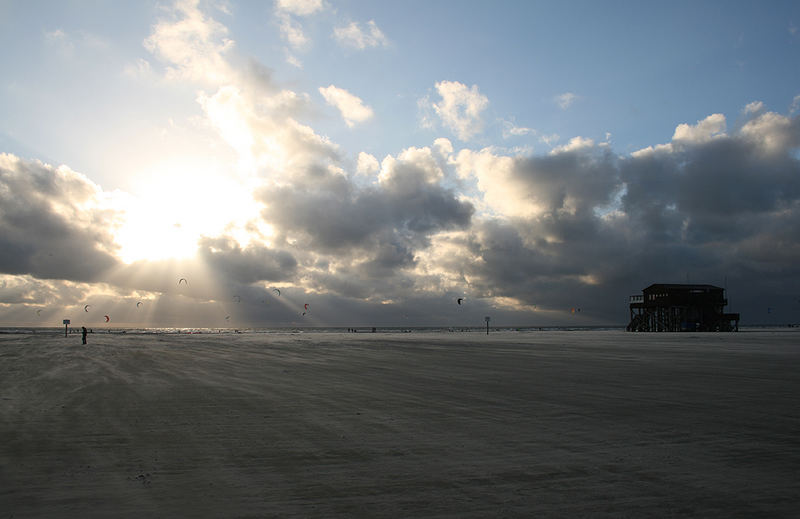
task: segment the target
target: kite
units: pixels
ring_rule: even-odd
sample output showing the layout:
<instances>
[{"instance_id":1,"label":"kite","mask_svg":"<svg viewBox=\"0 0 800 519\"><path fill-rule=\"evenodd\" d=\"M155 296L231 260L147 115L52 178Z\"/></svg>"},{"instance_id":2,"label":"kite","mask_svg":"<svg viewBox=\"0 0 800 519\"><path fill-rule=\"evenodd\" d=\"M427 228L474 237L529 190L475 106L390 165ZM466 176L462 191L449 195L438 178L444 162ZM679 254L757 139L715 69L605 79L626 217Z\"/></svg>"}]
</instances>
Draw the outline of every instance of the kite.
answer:
<instances>
[{"instance_id":1,"label":"kite","mask_svg":"<svg viewBox=\"0 0 800 519\"><path fill-rule=\"evenodd\" d=\"M136 307L139 308L143 303L140 301L136 303Z\"/></svg>"},{"instance_id":2,"label":"kite","mask_svg":"<svg viewBox=\"0 0 800 519\"><path fill-rule=\"evenodd\" d=\"M306 303L304 306L304 309L307 311L309 307L309 304Z\"/></svg>"},{"instance_id":3,"label":"kite","mask_svg":"<svg viewBox=\"0 0 800 519\"><path fill-rule=\"evenodd\" d=\"M86 312L90 311L88 309L91 305L88 304L84 306L84 311Z\"/></svg>"},{"instance_id":4,"label":"kite","mask_svg":"<svg viewBox=\"0 0 800 519\"><path fill-rule=\"evenodd\" d=\"M227 321L231 319L229 318L232 316L229 315L225 317L226 322Z\"/></svg>"},{"instance_id":5,"label":"kite","mask_svg":"<svg viewBox=\"0 0 800 519\"><path fill-rule=\"evenodd\" d=\"M272 290L277 293L278 296L282 295L281 294L280 290L277 288L273 288Z\"/></svg>"},{"instance_id":6,"label":"kite","mask_svg":"<svg viewBox=\"0 0 800 519\"><path fill-rule=\"evenodd\" d=\"M461 305L464 298L458 298L457 301L458 305Z\"/></svg>"},{"instance_id":7,"label":"kite","mask_svg":"<svg viewBox=\"0 0 800 519\"><path fill-rule=\"evenodd\" d=\"M41 314L42 309L37 309L36 312L37 316Z\"/></svg>"},{"instance_id":8,"label":"kite","mask_svg":"<svg viewBox=\"0 0 800 519\"><path fill-rule=\"evenodd\" d=\"M178 282L178 285L182 284L180 283L182 282L186 284L188 287L188 282L186 278L180 278Z\"/></svg>"},{"instance_id":9,"label":"kite","mask_svg":"<svg viewBox=\"0 0 800 519\"><path fill-rule=\"evenodd\" d=\"M105 315L104 318L105 318L105 322L109 322L110 321L110 317L107 315Z\"/></svg>"}]
</instances>

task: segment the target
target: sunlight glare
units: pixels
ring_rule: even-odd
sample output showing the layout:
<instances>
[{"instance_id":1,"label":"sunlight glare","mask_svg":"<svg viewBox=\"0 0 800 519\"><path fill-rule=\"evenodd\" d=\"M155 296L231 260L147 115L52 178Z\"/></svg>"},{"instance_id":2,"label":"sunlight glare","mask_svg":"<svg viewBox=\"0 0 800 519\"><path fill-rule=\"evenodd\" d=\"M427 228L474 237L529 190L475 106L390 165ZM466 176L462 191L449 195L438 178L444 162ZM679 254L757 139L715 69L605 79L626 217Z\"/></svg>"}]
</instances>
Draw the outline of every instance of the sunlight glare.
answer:
<instances>
[{"instance_id":1,"label":"sunlight glare","mask_svg":"<svg viewBox=\"0 0 800 519\"><path fill-rule=\"evenodd\" d=\"M199 239L204 236L216 236L225 233L241 242L249 238L245 230L248 222L258 217L258 205L253 199L247 186L236 180L208 171L196 168L177 170L173 166L170 170L151 175L150 179L141 183L142 189L135 195L128 197L124 209L127 219L120 227L117 234L120 258L127 263L139 260L150 260L190 258L196 254Z\"/></svg>"}]
</instances>

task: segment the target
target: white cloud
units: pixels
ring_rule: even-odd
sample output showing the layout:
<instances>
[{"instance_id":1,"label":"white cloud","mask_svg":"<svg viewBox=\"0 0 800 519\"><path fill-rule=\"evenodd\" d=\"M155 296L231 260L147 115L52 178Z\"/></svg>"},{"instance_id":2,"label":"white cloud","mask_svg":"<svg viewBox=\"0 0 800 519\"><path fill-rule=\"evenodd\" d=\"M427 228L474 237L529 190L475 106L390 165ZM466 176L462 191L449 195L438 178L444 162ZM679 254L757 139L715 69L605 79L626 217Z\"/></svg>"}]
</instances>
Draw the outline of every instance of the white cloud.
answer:
<instances>
[{"instance_id":1,"label":"white cloud","mask_svg":"<svg viewBox=\"0 0 800 519\"><path fill-rule=\"evenodd\" d=\"M435 86L442 99L440 103L434 103L433 107L436 113L441 119L444 125L456 133L460 140L466 141L483 130L482 112L487 108L489 103L488 98L480 93L477 86L468 87L460 82L450 81L440 81Z\"/></svg>"},{"instance_id":2,"label":"white cloud","mask_svg":"<svg viewBox=\"0 0 800 519\"><path fill-rule=\"evenodd\" d=\"M434 147L441 157L446 158L453 153L454 149L450 140L445 138L437 138L434 142Z\"/></svg>"},{"instance_id":3,"label":"white cloud","mask_svg":"<svg viewBox=\"0 0 800 519\"><path fill-rule=\"evenodd\" d=\"M578 99L577 95L571 92L566 92L555 97L555 101L560 108L564 110L568 108Z\"/></svg>"},{"instance_id":4,"label":"white cloud","mask_svg":"<svg viewBox=\"0 0 800 519\"><path fill-rule=\"evenodd\" d=\"M327 6L323 0L277 0L275 5L277 10L293 14L299 16L307 16L324 9Z\"/></svg>"},{"instance_id":5,"label":"white cloud","mask_svg":"<svg viewBox=\"0 0 800 519\"><path fill-rule=\"evenodd\" d=\"M698 145L703 144L715 139L726 137L726 120L723 114L713 114L699 121L694 125L690 125L686 123L679 124L676 128L670 143L649 146L631 153L632 158L640 158L657 154L669 154L683 149L687 146ZM748 107L758 108L755 103L751 103ZM747 113L748 108L743 109Z\"/></svg>"},{"instance_id":6,"label":"white cloud","mask_svg":"<svg viewBox=\"0 0 800 519\"><path fill-rule=\"evenodd\" d=\"M67 32L60 28L50 31L44 33L45 42L52 48L62 57L68 59L79 57L87 58L86 53L88 52L109 49L109 44L105 40L93 34L82 31L72 32Z\"/></svg>"},{"instance_id":7,"label":"white cloud","mask_svg":"<svg viewBox=\"0 0 800 519\"><path fill-rule=\"evenodd\" d=\"M503 128L502 133L504 139L522 136L535 133L535 130L526 127L522 127L516 126L513 122L504 120L502 123Z\"/></svg>"},{"instance_id":8,"label":"white cloud","mask_svg":"<svg viewBox=\"0 0 800 519\"><path fill-rule=\"evenodd\" d=\"M743 113L746 115L754 115L759 113L764 110L764 103L760 101L753 101L745 106Z\"/></svg>"},{"instance_id":9,"label":"white cloud","mask_svg":"<svg viewBox=\"0 0 800 519\"><path fill-rule=\"evenodd\" d=\"M144 42L145 47L169 64L168 77L175 79L186 79L196 81L205 81L217 84L225 81L232 73L224 56L234 45L233 40L227 38L227 28L214 20L205 16L194 3L187 1L176 3L173 14L181 18L173 22L161 21L155 25L152 33Z\"/></svg>"},{"instance_id":10,"label":"white cloud","mask_svg":"<svg viewBox=\"0 0 800 519\"><path fill-rule=\"evenodd\" d=\"M285 49L286 58L286 62L291 65L297 68L302 69L303 67L302 61L301 61L295 56L287 49Z\"/></svg>"},{"instance_id":11,"label":"white cloud","mask_svg":"<svg viewBox=\"0 0 800 519\"><path fill-rule=\"evenodd\" d=\"M370 20L365 28L362 29L356 22L352 22L348 25L343 27L338 27L334 29L334 38L342 45L362 50L369 47L387 46L389 41L373 20Z\"/></svg>"},{"instance_id":12,"label":"white cloud","mask_svg":"<svg viewBox=\"0 0 800 519\"><path fill-rule=\"evenodd\" d=\"M684 123L677 126L672 139L675 142L685 144L697 144L707 142L711 140L725 135L726 125L726 120L723 114L719 114L710 115L695 125L691 125Z\"/></svg>"},{"instance_id":13,"label":"white cloud","mask_svg":"<svg viewBox=\"0 0 800 519\"><path fill-rule=\"evenodd\" d=\"M283 38L292 48L299 50L306 48L310 44L310 40L306 36L300 24L289 16L283 14L280 18L280 30Z\"/></svg>"},{"instance_id":14,"label":"white cloud","mask_svg":"<svg viewBox=\"0 0 800 519\"><path fill-rule=\"evenodd\" d=\"M554 148L550 153L553 154L578 151L591 149L596 143L591 139L578 136L571 139L568 144Z\"/></svg>"},{"instance_id":15,"label":"white cloud","mask_svg":"<svg viewBox=\"0 0 800 519\"><path fill-rule=\"evenodd\" d=\"M518 186L514 180L514 158L494 154L490 149L484 149L479 152L463 149L456 156L454 161L457 173L462 180L472 177L477 179L478 188L483 194L484 200L492 210L498 214L513 217L529 217L539 213L540 209L525 198L524 194L519 191Z\"/></svg>"},{"instance_id":16,"label":"white cloud","mask_svg":"<svg viewBox=\"0 0 800 519\"><path fill-rule=\"evenodd\" d=\"M345 90L332 85L324 88L320 86L319 91L325 99L328 104L337 108L340 112L348 127L352 127L357 123L362 123L372 118L374 114L372 109L368 106L364 105L361 99Z\"/></svg>"},{"instance_id":17,"label":"white cloud","mask_svg":"<svg viewBox=\"0 0 800 519\"><path fill-rule=\"evenodd\" d=\"M277 0L275 4L275 10L279 25L281 36L292 48L298 51L306 49L310 46L311 41L304 31L302 26L295 17L303 17L311 15L326 8L327 4L322 0ZM301 69L301 64L296 57L289 55L287 58L287 62Z\"/></svg>"},{"instance_id":18,"label":"white cloud","mask_svg":"<svg viewBox=\"0 0 800 519\"><path fill-rule=\"evenodd\" d=\"M402 192L409 190L416 186L422 185L435 186L444 178L444 173L431 148L427 147L418 148L411 147L404 150L395 157L388 156L382 161L379 179L384 186L389 186Z\"/></svg>"},{"instance_id":19,"label":"white cloud","mask_svg":"<svg viewBox=\"0 0 800 519\"><path fill-rule=\"evenodd\" d=\"M793 101L790 107L790 114L793 114L800 110L800 95L796 95L793 99Z\"/></svg>"},{"instance_id":20,"label":"white cloud","mask_svg":"<svg viewBox=\"0 0 800 519\"><path fill-rule=\"evenodd\" d=\"M548 135L543 135L539 138L540 142L541 142L549 146L553 146L554 144L560 140L560 136L557 134L550 134Z\"/></svg>"},{"instance_id":21,"label":"white cloud","mask_svg":"<svg viewBox=\"0 0 800 519\"><path fill-rule=\"evenodd\" d=\"M650 156L651 157L660 154L667 154L675 151L671 143L666 144L660 144L653 146L649 146L635 151L631 153L631 157L636 158L642 158Z\"/></svg>"},{"instance_id":22,"label":"white cloud","mask_svg":"<svg viewBox=\"0 0 800 519\"><path fill-rule=\"evenodd\" d=\"M152 77L153 73L151 65L146 59L138 58L135 63L126 65L123 69L123 74L134 79L147 79Z\"/></svg>"},{"instance_id":23,"label":"white cloud","mask_svg":"<svg viewBox=\"0 0 800 519\"><path fill-rule=\"evenodd\" d=\"M58 49L58 52L64 56L73 56L75 45L71 38L61 29L56 29L56 30L45 32L45 39L48 44Z\"/></svg>"},{"instance_id":24,"label":"white cloud","mask_svg":"<svg viewBox=\"0 0 800 519\"><path fill-rule=\"evenodd\" d=\"M364 175L371 175L375 173L380 170L380 165L377 159L372 155L365 152L360 152L358 156L357 165L357 173Z\"/></svg>"},{"instance_id":25,"label":"white cloud","mask_svg":"<svg viewBox=\"0 0 800 519\"><path fill-rule=\"evenodd\" d=\"M770 154L778 152L782 153L788 148L798 145L798 138L792 130L792 122L788 117L772 112L767 112L746 123L740 130L741 135L758 146L759 150L765 153Z\"/></svg>"},{"instance_id":26,"label":"white cloud","mask_svg":"<svg viewBox=\"0 0 800 519\"><path fill-rule=\"evenodd\" d=\"M254 144L254 140L250 125L250 120L253 116L250 105L237 87L229 85L222 88L213 96L200 95L198 99L208 118L223 138L236 150L240 157L251 158Z\"/></svg>"}]
</instances>

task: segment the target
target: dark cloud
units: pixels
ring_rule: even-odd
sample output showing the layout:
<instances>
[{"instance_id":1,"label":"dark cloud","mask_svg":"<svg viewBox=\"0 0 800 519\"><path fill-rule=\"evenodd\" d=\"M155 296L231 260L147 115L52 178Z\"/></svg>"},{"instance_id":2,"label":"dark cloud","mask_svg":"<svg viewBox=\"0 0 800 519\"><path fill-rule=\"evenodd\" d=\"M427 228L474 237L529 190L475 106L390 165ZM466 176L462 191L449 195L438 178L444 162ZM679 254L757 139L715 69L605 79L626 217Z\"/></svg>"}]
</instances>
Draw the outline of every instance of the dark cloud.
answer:
<instances>
[{"instance_id":1,"label":"dark cloud","mask_svg":"<svg viewBox=\"0 0 800 519\"><path fill-rule=\"evenodd\" d=\"M755 136L743 129L730 135L676 142L617 160L593 147L516 161L508 178L519 186L518 195L538 204L541 211L534 216L484 220L470 231L460 267L465 273L475 291L482 296L505 296L539 308L563 309L581 305L583 312L617 323L627 319L625 297L654 282L694 282L726 285L736 293L737 311L752 314L751 323L762 319L757 310L771 299L789 304L792 291L800 292L800 180L800 162L797 157L797 120L765 114L751 122L761 130Z\"/></svg>"},{"instance_id":2,"label":"dark cloud","mask_svg":"<svg viewBox=\"0 0 800 519\"><path fill-rule=\"evenodd\" d=\"M297 266L297 260L289 252L278 250L272 250L263 246L251 246L243 249L235 240L226 237L202 238L199 243L199 254L216 275L244 284L253 283L259 281L283 281L292 279L296 272Z\"/></svg>"},{"instance_id":3,"label":"dark cloud","mask_svg":"<svg viewBox=\"0 0 800 519\"><path fill-rule=\"evenodd\" d=\"M35 277L87 281L101 279L104 272L118 264L114 255L113 226L116 216L114 211L102 207L99 189L84 177L64 167L56 168L37 162L29 162L10 155L0 155L0 268L0 272L11 274L29 274Z\"/></svg>"},{"instance_id":4,"label":"dark cloud","mask_svg":"<svg viewBox=\"0 0 800 519\"><path fill-rule=\"evenodd\" d=\"M454 192L431 180L427 165L419 165L410 160L397 160L379 184L359 189L345 176L333 173L320 174L314 183L261 189L257 197L265 204L264 219L277 228L282 236L300 237L304 251L322 255L334 255L339 263L349 258L353 267L350 273L357 272L359 276L370 278L389 276L397 271L413 267L415 251L428 246L430 236L442 230L465 228L469 225L474 209L470 203L459 200Z\"/></svg>"},{"instance_id":5,"label":"dark cloud","mask_svg":"<svg viewBox=\"0 0 800 519\"><path fill-rule=\"evenodd\" d=\"M619 178L616 158L608 149L598 150L592 149L587 151L568 151L546 156L532 157L517 160L515 166L514 179L523 191L523 196L540 206L543 211L550 213L566 208L572 211L582 212L607 204L618 186Z\"/></svg>"},{"instance_id":6,"label":"dark cloud","mask_svg":"<svg viewBox=\"0 0 800 519\"><path fill-rule=\"evenodd\" d=\"M583 141L548 155L513 158L471 152L480 189L502 188L501 196L485 196L489 211L476 214L476 206L445 185L455 166L427 149L410 149L384 160L378 177L370 185L356 182L339 169L333 148L312 134L293 151L305 161L294 163L285 177L261 188L255 195L263 205L262 219L274 229L270 247L254 244L245 247L226 235L201 239L196 262L142 262L120 266L113 257L112 213L102 208L100 190L76 173L4 156L0 196L0 265L4 273L92 281L102 272L111 272L104 280L118 289L126 313L137 289L156 294L163 322L188 314L211 321L231 315L241 323L301 325L478 325L485 314L507 324L626 324L628 296L655 282L697 282L728 286L733 311L741 312L746 323L790 320L800 305L800 172L798 119L761 113L728 135L720 131L720 117L706 125L715 131L709 136L702 126L681 128L672 142L620 158L605 146ZM83 297L87 287L38 285L37 292L26 292L19 277L0 288L1 297L17 304L36 305L46 292L54 302ZM303 303L313 303L313 314L300 318ZM192 279L188 287L176 287L179 276ZM274 283L285 289L280 299L270 290ZM465 295L468 308L452 303Z\"/></svg>"},{"instance_id":7,"label":"dark cloud","mask_svg":"<svg viewBox=\"0 0 800 519\"><path fill-rule=\"evenodd\" d=\"M627 192L623 200L623 208L627 214L646 227L651 227L665 238L681 239L700 244L710 241L734 240L764 231L763 216L789 209L800 194L800 165L788 148L777 154L763 154L757 145L740 137L725 137L681 151L625 160L621 175L627 186Z\"/></svg>"}]
</instances>

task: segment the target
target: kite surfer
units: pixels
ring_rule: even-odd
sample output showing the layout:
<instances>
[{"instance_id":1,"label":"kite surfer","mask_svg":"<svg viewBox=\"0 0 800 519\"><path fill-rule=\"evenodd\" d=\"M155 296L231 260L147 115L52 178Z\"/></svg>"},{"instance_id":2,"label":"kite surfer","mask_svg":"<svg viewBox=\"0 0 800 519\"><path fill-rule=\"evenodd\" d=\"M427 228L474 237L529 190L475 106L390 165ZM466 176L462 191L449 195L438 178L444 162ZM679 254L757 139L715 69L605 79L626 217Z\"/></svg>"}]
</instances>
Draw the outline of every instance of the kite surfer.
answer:
<instances>
[{"instance_id":1,"label":"kite surfer","mask_svg":"<svg viewBox=\"0 0 800 519\"><path fill-rule=\"evenodd\" d=\"M87 343L87 330L85 326L82 326L82 342L85 346Z\"/></svg>"}]
</instances>

